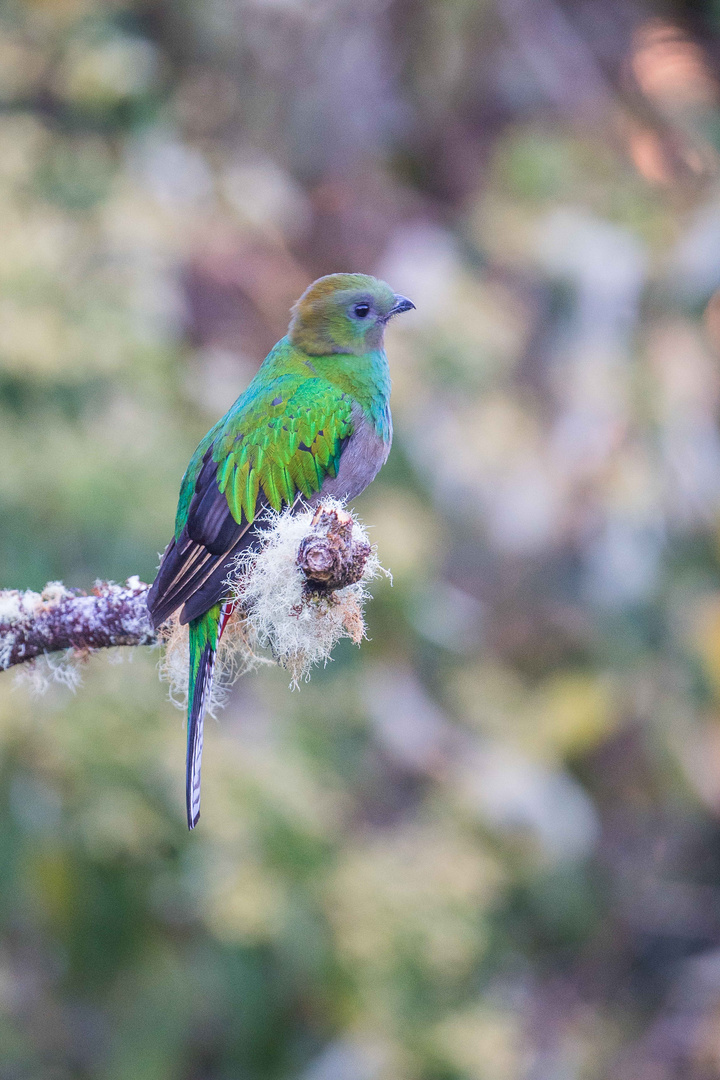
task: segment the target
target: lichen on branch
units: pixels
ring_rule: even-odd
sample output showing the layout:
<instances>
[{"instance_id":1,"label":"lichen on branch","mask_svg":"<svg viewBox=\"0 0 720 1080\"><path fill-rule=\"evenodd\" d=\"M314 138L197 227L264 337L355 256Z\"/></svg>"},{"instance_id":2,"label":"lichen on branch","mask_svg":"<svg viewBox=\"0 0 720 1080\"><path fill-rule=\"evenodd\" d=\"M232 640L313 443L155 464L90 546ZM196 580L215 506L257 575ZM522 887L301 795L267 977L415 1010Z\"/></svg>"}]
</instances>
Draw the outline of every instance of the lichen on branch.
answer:
<instances>
[{"instance_id":1,"label":"lichen on branch","mask_svg":"<svg viewBox=\"0 0 720 1080\"><path fill-rule=\"evenodd\" d=\"M145 597L149 586L133 576L123 585L97 581L90 595L77 590L69 590L60 582L49 583L42 592L7 590L0 592L0 670L31 661L42 655L70 649L81 655L100 649L126 645L148 645L157 640L148 616Z\"/></svg>"},{"instance_id":2,"label":"lichen on branch","mask_svg":"<svg viewBox=\"0 0 720 1080\"><path fill-rule=\"evenodd\" d=\"M368 596L366 583L383 571L362 525L335 500L329 500L314 509L308 507L265 515L262 548L239 556L227 581L227 596L236 602L236 610L225 632L218 655L216 706L234 677L261 661L260 649L269 648L275 661L290 671L293 685L308 677L312 665L327 662L336 643L345 636L359 644L365 634L363 611ZM172 699L184 703L187 680L187 627L180 627L177 616L155 635L145 605L149 586L133 576L123 585L98 581L89 595L53 581L41 592L0 591L0 670L19 665L31 665L40 658L64 652L70 661L83 659L99 649L164 643L166 651L160 672L170 681ZM78 681L72 667L50 663L51 678L72 685Z\"/></svg>"},{"instance_id":3,"label":"lichen on branch","mask_svg":"<svg viewBox=\"0 0 720 1080\"><path fill-rule=\"evenodd\" d=\"M269 515L267 540L259 557L240 555L231 583L231 594L238 604L254 637L261 646L270 648L276 661L291 672L293 686L308 677L312 666L327 662L334 647L341 638L349 638L357 645L365 635L364 606L368 598L367 583L384 571L361 523L336 500L327 500L314 511L309 508L300 512Z\"/></svg>"},{"instance_id":4,"label":"lichen on branch","mask_svg":"<svg viewBox=\"0 0 720 1080\"><path fill-rule=\"evenodd\" d=\"M336 500L326 500L316 509L305 507L280 513L267 511L262 521L264 528L262 550L243 553L237 559L227 580L228 596L236 604L218 648L215 674L208 709L211 715L224 703L229 686L244 672L267 661L261 650L268 649L277 664L289 671L293 688L308 678L313 666L327 662L337 642L346 637L358 645L365 635L364 606L368 598L367 583L384 571L361 523ZM184 709L187 698L188 654L187 631L175 618L164 630L165 650L161 668L162 677L169 683L171 699Z\"/></svg>"}]
</instances>

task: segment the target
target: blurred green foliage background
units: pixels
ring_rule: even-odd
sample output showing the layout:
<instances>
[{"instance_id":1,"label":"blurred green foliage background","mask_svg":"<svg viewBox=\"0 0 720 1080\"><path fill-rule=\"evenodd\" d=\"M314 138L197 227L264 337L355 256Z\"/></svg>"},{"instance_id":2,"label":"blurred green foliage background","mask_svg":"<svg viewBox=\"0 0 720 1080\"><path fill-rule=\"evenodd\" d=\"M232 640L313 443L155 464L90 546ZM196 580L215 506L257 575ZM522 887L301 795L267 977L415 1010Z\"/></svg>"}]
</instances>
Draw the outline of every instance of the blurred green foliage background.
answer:
<instances>
[{"instance_id":1,"label":"blurred green foliage background","mask_svg":"<svg viewBox=\"0 0 720 1080\"><path fill-rule=\"evenodd\" d=\"M184 724L157 679L157 652L91 659L78 695L56 685L42 698L0 675L0 1079L10 1080L710 1080L720 1077L720 91L720 5L714 0L202 0L6 0L0 9L0 586L34 589L55 578L87 589L95 578L151 577L171 530L180 476L200 437L233 400L286 326L289 306L316 275L337 271L377 272L418 307L388 333L397 441L383 474L356 504L395 580L379 584L369 613L371 641L344 649L297 694L275 668L244 678L206 740L202 822L191 836L183 823Z\"/></svg>"}]
</instances>

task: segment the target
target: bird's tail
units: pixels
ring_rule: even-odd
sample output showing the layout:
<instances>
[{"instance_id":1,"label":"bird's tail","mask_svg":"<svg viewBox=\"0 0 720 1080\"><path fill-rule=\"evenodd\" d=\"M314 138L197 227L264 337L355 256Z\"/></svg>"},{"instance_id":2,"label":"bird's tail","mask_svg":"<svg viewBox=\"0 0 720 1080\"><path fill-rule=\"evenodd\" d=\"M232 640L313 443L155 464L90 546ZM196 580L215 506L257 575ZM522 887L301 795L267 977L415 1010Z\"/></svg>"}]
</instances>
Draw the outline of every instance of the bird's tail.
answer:
<instances>
[{"instance_id":1,"label":"bird's tail","mask_svg":"<svg viewBox=\"0 0 720 1080\"><path fill-rule=\"evenodd\" d=\"M188 827L191 831L197 824L200 815L201 775L204 717L211 690L215 666L217 647L228 619L234 606L231 602L215 605L202 616L189 622L189 650L188 733L186 771L186 802Z\"/></svg>"}]
</instances>

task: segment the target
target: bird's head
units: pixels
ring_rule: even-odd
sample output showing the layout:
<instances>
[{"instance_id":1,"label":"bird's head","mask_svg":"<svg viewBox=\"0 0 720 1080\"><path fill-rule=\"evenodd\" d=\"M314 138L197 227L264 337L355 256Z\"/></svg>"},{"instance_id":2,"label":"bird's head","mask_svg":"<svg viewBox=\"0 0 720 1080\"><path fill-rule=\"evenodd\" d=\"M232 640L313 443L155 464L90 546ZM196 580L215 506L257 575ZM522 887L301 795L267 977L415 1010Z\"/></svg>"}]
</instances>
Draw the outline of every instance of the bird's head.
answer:
<instances>
[{"instance_id":1,"label":"bird's head","mask_svg":"<svg viewBox=\"0 0 720 1080\"><path fill-rule=\"evenodd\" d=\"M386 283L368 275L358 274L332 274L320 278L310 285L293 307L289 333L292 343L309 355L324 355L339 353L360 355L382 347L384 331L388 321L394 315L414 308L414 304L405 297L395 294Z\"/></svg>"}]
</instances>

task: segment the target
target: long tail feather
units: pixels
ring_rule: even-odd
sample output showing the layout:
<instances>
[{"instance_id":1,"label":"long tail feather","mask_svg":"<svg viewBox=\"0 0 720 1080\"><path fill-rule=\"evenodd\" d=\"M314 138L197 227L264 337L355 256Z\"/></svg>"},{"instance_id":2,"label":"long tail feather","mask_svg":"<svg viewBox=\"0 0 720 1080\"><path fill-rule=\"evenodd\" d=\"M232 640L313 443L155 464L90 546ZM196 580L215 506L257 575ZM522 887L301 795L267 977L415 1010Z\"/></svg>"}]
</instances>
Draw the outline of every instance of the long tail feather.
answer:
<instances>
[{"instance_id":1,"label":"long tail feather","mask_svg":"<svg viewBox=\"0 0 720 1080\"><path fill-rule=\"evenodd\" d=\"M216 605L200 618L191 621L189 625L189 642L190 652L188 706L188 732L186 770L186 805L188 829L194 829L200 817L201 769L205 712L209 701L215 667L217 646L234 605L226 603Z\"/></svg>"}]
</instances>

